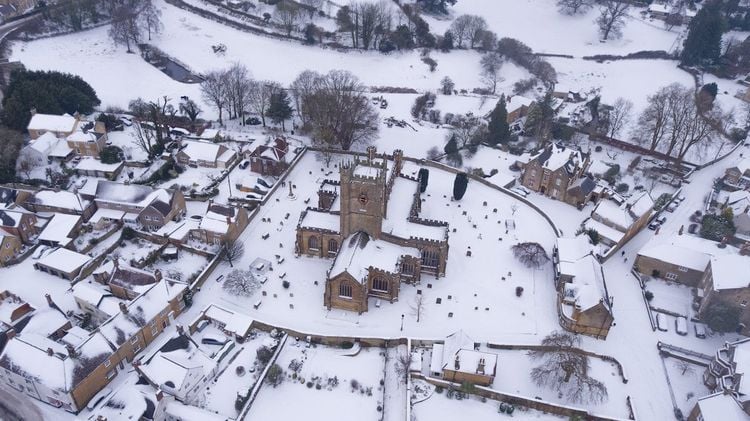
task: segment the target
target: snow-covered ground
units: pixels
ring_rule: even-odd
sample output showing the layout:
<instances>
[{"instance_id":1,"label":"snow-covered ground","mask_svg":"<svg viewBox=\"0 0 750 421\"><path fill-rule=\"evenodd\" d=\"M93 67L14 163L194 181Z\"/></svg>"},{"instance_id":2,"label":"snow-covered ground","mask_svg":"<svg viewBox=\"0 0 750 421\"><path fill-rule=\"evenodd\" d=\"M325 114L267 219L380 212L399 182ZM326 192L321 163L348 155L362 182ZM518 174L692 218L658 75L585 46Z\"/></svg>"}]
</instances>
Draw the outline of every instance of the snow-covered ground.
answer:
<instances>
[{"instance_id":1,"label":"snow-covered ground","mask_svg":"<svg viewBox=\"0 0 750 421\"><path fill-rule=\"evenodd\" d=\"M483 402L478 398L472 397L460 401L447 398L445 392L441 393L435 393L429 398L413 406L413 413L417 421L421 421L462 419L482 421L489 420L504 419L508 415L498 414L498 402L490 400ZM512 418L516 419L548 421L556 421L567 419L567 417L561 417L533 410L529 410L517 406Z\"/></svg>"}]
</instances>

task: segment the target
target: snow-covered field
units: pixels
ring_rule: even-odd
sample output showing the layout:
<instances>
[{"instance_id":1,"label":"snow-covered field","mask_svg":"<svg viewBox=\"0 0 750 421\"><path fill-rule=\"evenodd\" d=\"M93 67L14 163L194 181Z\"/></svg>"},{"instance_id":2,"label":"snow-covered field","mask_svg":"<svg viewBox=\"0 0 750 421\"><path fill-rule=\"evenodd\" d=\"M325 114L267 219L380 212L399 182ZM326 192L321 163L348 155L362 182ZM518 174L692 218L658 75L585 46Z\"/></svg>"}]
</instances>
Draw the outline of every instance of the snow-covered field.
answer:
<instances>
[{"instance_id":1,"label":"snow-covered field","mask_svg":"<svg viewBox=\"0 0 750 421\"><path fill-rule=\"evenodd\" d=\"M413 408L413 414L417 421L427 421L444 419L448 420L455 419L462 419L484 421L500 419L504 419L509 416L498 413L498 402L490 400L483 402L480 399L473 397L459 401L447 398L445 392L442 393L434 393L431 397L424 401L417 403ZM513 414L513 419L549 421L558 421L566 418L518 407Z\"/></svg>"}]
</instances>

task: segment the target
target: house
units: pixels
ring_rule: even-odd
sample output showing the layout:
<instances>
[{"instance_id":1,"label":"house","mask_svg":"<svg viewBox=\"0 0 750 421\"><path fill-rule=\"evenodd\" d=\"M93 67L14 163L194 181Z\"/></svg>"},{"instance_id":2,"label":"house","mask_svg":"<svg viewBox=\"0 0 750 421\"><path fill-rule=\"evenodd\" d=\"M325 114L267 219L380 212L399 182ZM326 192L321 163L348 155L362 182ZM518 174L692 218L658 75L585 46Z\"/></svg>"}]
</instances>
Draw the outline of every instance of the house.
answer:
<instances>
[{"instance_id":1,"label":"house","mask_svg":"<svg viewBox=\"0 0 750 421\"><path fill-rule=\"evenodd\" d=\"M609 247L611 252L621 247L646 226L653 212L654 202L647 191L635 194L626 200L622 200L615 196L599 202L591 213L591 217L582 223L585 229L594 230L599 234L600 242Z\"/></svg>"},{"instance_id":2,"label":"house","mask_svg":"<svg viewBox=\"0 0 750 421\"><path fill-rule=\"evenodd\" d=\"M100 180L97 184L94 201L97 207L97 212L104 209L120 213L120 219L129 224L139 225L148 230L157 230L169 221L181 218L185 213L185 198L179 190L156 189L148 186L132 184L127 185L113 182Z\"/></svg>"},{"instance_id":3,"label":"house","mask_svg":"<svg viewBox=\"0 0 750 421\"><path fill-rule=\"evenodd\" d=\"M64 138L69 148L73 150L78 155L98 158L102 150L106 147L107 135L104 122L96 121L98 122L81 122L73 132Z\"/></svg>"},{"instance_id":4,"label":"house","mask_svg":"<svg viewBox=\"0 0 750 421\"><path fill-rule=\"evenodd\" d=\"M722 206L726 209L729 208L732 210L733 220L736 230L735 237L745 240L750 240L750 191L738 190L727 194Z\"/></svg>"},{"instance_id":5,"label":"house","mask_svg":"<svg viewBox=\"0 0 750 421\"><path fill-rule=\"evenodd\" d=\"M689 421L717 421L740 420L747 419L748 415L742 408L737 399L733 395L720 392L712 394L698 399L687 419Z\"/></svg>"},{"instance_id":6,"label":"house","mask_svg":"<svg viewBox=\"0 0 750 421\"><path fill-rule=\"evenodd\" d=\"M33 307L14 294L6 290L7 291L0 291L0 353L9 339L12 339L15 335L21 331L35 310Z\"/></svg>"},{"instance_id":7,"label":"house","mask_svg":"<svg viewBox=\"0 0 750 421\"><path fill-rule=\"evenodd\" d=\"M23 248L23 244L20 238L0 228L0 268L7 265L16 258Z\"/></svg>"},{"instance_id":8,"label":"house","mask_svg":"<svg viewBox=\"0 0 750 421\"><path fill-rule=\"evenodd\" d=\"M18 206L20 206L31 196L32 192L27 190L22 190L6 187L0 187L0 209L7 209L12 210Z\"/></svg>"},{"instance_id":9,"label":"house","mask_svg":"<svg viewBox=\"0 0 750 421\"><path fill-rule=\"evenodd\" d=\"M36 111L32 110L32 116L27 126L27 130L31 138L35 140L46 133L50 133L57 138L63 139L74 132L78 127L80 120L80 115L72 116L68 114L56 115L36 113Z\"/></svg>"},{"instance_id":10,"label":"house","mask_svg":"<svg viewBox=\"0 0 750 421\"><path fill-rule=\"evenodd\" d=\"M83 313L88 315L93 325L98 326L116 314L120 311L119 303L123 301L116 297L104 286L91 281L83 281L76 283L73 287L73 296L77 306Z\"/></svg>"},{"instance_id":11,"label":"house","mask_svg":"<svg viewBox=\"0 0 750 421\"><path fill-rule=\"evenodd\" d=\"M37 213L52 213L61 214L80 215L84 221L88 221L95 211L96 207L92 201L85 198L79 193L62 190L43 189L36 192L31 196L26 199L22 206L30 211Z\"/></svg>"},{"instance_id":12,"label":"house","mask_svg":"<svg viewBox=\"0 0 750 421\"><path fill-rule=\"evenodd\" d=\"M74 154L74 150L69 147L65 141L59 138L53 132L47 132L33 140L20 151L18 164L19 169L23 169L22 165L30 167L45 165L52 161L57 161L62 162L70 160Z\"/></svg>"},{"instance_id":13,"label":"house","mask_svg":"<svg viewBox=\"0 0 750 421\"><path fill-rule=\"evenodd\" d=\"M223 353L217 353L213 358L208 350L204 350L205 345L199 345L188 335L183 332L178 332L178 334L170 339L155 353L145 361L140 361L134 365L139 374L155 387L187 404L196 403L203 395L203 387L216 377L219 371L219 360Z\"/></svg>"},{"instance_id":14,"label":"house","mask_svg":"<svg viewBox=\"0 0 750 421\"><path fill-rule=\"evenodd\" d=\"M521 182L523 186L554 199L562 201L575 206L583 206L596 185L589 182L587 187L583 188L577 182L584 174L589 164L589 155L578 150L555 144L550 144L539 153L533 156L525 163L520 163L523 168Z\"/></svg>"},{"instance_id":15,"label":"house","mask_svg":"<svg viewBox=\"0 0 750 421\"><path fill-rule=\"evenodd\" d=\"M535 101L531 99L518 95L506 97L507 122L510 124L521 118L526 116L530 107Z\"/></svg>"},{"instance_id":16,"label":"house","mask_svg":"<svg viewBox=\"0 0 750 421\"><path fill-rule=\"evenodd\" d=\"M369 147L365 158L359 158L339 165L340 179L334 200L330 190L331 182L321 181L318 203L335 202L327 209L309 208L302 212L298 221L295 248L296 254L332 259L333 263L327 273L323 300L326 307L361 312L367 311L369 298L375 298L377 306L381 300L397 301L401 282L419 283L423 272L439 277L445 274L448 250L448 224L442 221L424 220L419 216L422 202L418 180L401 176L402 152L397 150L392 157L377 156L374 148ZM393 194L396 200L389 200Z\"/></svg>"},{"instance_id":17,"label":"house","mask_svg":"<svg viewBox=\"0 0 750 421\"><path fill-rule=\"evenodd\" d=\"M209 304L190 325L190 332L193 333L197 330L199 325L207 321L215 326L228 336L232 337L236 340L241 340L249 335L253 320L252 318L244 314L227 309L216 304Z\"/></svg>"},{"instance_id":18,"label":"house","mask_svg":"<svg viewBox=\"0 0 750 421\"><path fill-rule=\"evenodd\" d=\"M99 330L117 349L117 358L131 362L137 354L156 339L182 312L186 308L185 297L188 288L185 284L170 280L163 279L148 288L142 293L127 303L120 301L119 306L120 311L99 326Z\"/></svg>"},{"instance_id":19,"label":"house","mask_svg":"<svg viewBox=\"0 0 750 421\"><path fill-rule=\"evenodd\" d=\"M95 333L91 334L80 328L69 328L69 334L57 339L30 332L25 331L9 340L0 357L0 380L6 385L31 397L72 413L76 413L85 407L89 400L114 379L117 373L117 363L112 346L101 334Z\"/></svg>"},{"instance_id":20,"label":"house","mask_svg":"<svg viewBox=\"0 0 750 421\"><path fill-rule=\"evenodd\" d=\"M669 5L660 3L653 3L649 5L647 10L651 17L656 19L665 20L669 16L671 12L671 8Z\"/></svg>"},{"instance_id":21,"label":"house","mask_svg":"<svg viewBox=\"0 0 750 421\"><path fill-rule=\"evenodd\" d=\"M745 189L750 187L750 157L743 159L735 165L726 169L723 180L725 185L737 189Z\"/></svg>"},{"instance_id":22,"label":"house","mask_svg":"<svg viewBox=\"0 0 750 421\"><path fill-rule=\"evenodd\" d=\"M750 339L746 338L732 342L727 342L720 348L716 352L703 375L704 384L711 390L731 398L740 410L740 412L736 411L734 406L730 405L730 401L715 399L708 402L698 403L700 413L709 412L714 415L713 406L725 408L725 414L738 414L739 418L726 417L722 418L703 418L707 421L712 420L746 419L750 413L750 387L746 378L750 373Z\"/></svg>"},{"instance_id":23,"label":"house","mask_svg":"<svg viewBox=\"0 0 750 421\"><path fill-rule=\"evenodd\" d=\"M660 277L669 281L677 282L692 287L698 287L704 277L710 259L714 256L737 253L737 249L712 241L689 235L675 235L671 236L655 236L638 251L634 264L634 269L645 276Z\"/></svg>"},{"instance_id":24,"label":"house","mask_svg":"<svg viewBox=\"0 0 750 421\"><path fill-rule=\"evenodd\" d=\"M289 148L289 143L283 137L278 137L272 141L269 139L264 145L259 145L253 150L245 155L250 162L250 171L266 176L280 176L289 166L288 158Z\"/></svg>"},{"instance_id":25,"label":"house","mask_svg":"<svg viewBox=\"0 0 750 421\"><path fill-rule=\"evenodd\" d=\"M241 207L235 207L214 203L210 201L206 211L202 218L197 224L197 228L190 230L190 237L208 244L221 244L226 241L236 239L249 223L247 210Z\"/></svg>"},{"instance_id":26,"label":"house","mask_svg":"<svg viewBox=\"0 0 750 421\"><path fill-rule=\"evenodd\" d=\"M121 299L130 300L147 290L162 279L161 271L157 269L153 273L127 265L122 265L117 257L105 263L92 273L94 280L102 285L106 285L114 296Z\"/></svg>"},{"instance_id":27,"label":"house","mask_svg":"<svg viewBox=\"0 0 750 421\"><path fill-rule=\"evenodd\" d=\"M90 257L64 248L58 248L39 259L34 265L34 269L68 280L74 280L80 274L83 267L88 264L91 259Z\"/></svg>"},{"instance_id":28,"label":"house","mask_svg":"<svg viewBox=\"0 0 750 421\"><path fill-rule=\"evenodd\" d=\"M54 214L39 235L38 238L39 243L45 245L53 247L72 247L72 242L78 235L81 229L82 221L81 216L59 213L61 214Z\"/></svg>"},{"instance_id":29,"label":"house","mask_svg":"<svg viewBox=\"0 0 750 421\"><path fill-rule=\"evenodd\" d=\"M183 165L188 165L197 167L220 168L228 168L237 158L237 154L232 150L223 145L210 142L185 140L175 156L177 162Z\"/></svg>"},{"instance_id":30,"label":"house","mask_svg":"<svg viewBox=\"0 0 750 421\"><path fill-rule=\"evenodd\" d=\"M579 236L574 238L558 238L553 254L556 284L558 291L558 306L559 320L563 328L572 332L586 334L601 339L605 339L613 322L612 308L611 301L607 292L604 272L598 261L593 255L591 246L586 236Z\"/></svg>"},{"instance_id":31,"label":"house","mask_svg":"<svg viewBox=\"0 0 750 421\"><path fill-rule=\"evenodd\" d=\"M461 330L446 337L443 344L437 343L433 344L430 366L430 374L453 383L461 383L468 382L475 385L488 386L494 382L497 368L497 354L479 351L472 339Z\"/></svg>"},{"instance_id":32,"label":"house","mask_svg":"<svg viewBox=\"0 0 750 421\"><path fill-rule=\"evenodd\" d=\"M105 178L109 180L113 180L117 178L125 166L123 160L117 163L109 164L104 163L100 160L92 157L84 157L73 168L76 174L80 176L87 176Z\"/></svg>"},{"instance_id":33,"label":"house","mask_svg":"<svg viewBox=\"0 0 750 421\"><path fill-rule=\"evenodd\" d=\"M23 244L31 244L37 234L37 217L32 213L27 212L21 209L16 210L0 210L0 229L9 234L17 237Z\"/></svg>"},{"instance_id":34,"label":"house","mask_svg":"<svg viewBox=\"0 0 750 421\"><path fill-rule=\"evenodd\" d=\"M701 318L713 306L720 304L737 309L739 313L739 322L744 334L750 333L750 310L748 306L750 302L750 272L746 269L750 268L750 258L744 254L750 254L750 248L746 248L739 254L728 254L711 257L702 279L699 284L700 291L698 295L701 299L698 313Z\"/></svg>"}]
</instances>

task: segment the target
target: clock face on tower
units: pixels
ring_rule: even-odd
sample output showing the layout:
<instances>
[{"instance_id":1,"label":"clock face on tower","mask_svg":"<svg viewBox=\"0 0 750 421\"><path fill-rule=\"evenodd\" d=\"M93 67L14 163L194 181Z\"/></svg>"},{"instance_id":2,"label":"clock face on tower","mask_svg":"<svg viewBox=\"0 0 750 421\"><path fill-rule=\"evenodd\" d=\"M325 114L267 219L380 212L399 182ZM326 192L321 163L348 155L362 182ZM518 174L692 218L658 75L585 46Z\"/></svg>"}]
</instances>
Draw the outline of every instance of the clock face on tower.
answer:
<instances>
[{"instance_id":1,"label":"clock face on tower","mask_svg":"<svg viewBox=\"0 0 750 421\"><path fill-rule=\"evenodd\" d=\"M363 206L365 206L368 202L369 200L366 192L362 191L364 192L361 192L358 199L360 204Z\"/></svg>"}]
</instances>

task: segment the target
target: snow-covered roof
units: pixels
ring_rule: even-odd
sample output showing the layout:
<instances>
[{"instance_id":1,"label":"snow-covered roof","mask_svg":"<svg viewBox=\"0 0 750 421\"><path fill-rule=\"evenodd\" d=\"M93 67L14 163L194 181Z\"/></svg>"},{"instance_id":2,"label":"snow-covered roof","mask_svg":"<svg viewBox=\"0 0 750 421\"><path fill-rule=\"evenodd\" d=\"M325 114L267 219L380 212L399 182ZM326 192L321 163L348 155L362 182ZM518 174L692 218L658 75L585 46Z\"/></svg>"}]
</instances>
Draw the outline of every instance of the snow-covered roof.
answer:
<instances>
[{"instance_id":1,"label":"snow-covered roof","mask_svg":"<svg viewBox=\"0 0 750 421\"><path fill-rule=\"evenodd\" d=\"M736 253L736 250L730 247L722 248L717 247L719 243L693 236L683 235L675 235L671 236L654 236L638 253L638 255L651 258L698 271L704 271L707 267L711 257L714 256Z\"/></svg>"},{"instance_id":2,"label":"snow-covered roof","mask_svg":"<svg viewBox=\"0 0 750 421\"><path fill-rule=\"evenodd\" d=\"M697 405L700 409L700 413L703 421L717 421L740 420L747 419L747 415L742 409L740 405L733 396L720 392L698 399Z\"/></svg>"},{"instance_id":3,"label":"snow-covered roof","mask_svg":"<svg viewBox=\"0 0 750 421\"><path fill-rule=\"evenodd\" d=\"M466 334L463 330L458 330L445 338L443 352L443 368L448 363L452 361L456 353L461 349L474 350L474 340Z\"/></svg>"},{"instance_id":4,"label":"snow-covered roof","mask_svg":"<svg viewBox=\"0 0 750 421\"><path fill-rule=\"evenodd\" d=\"M330 277L336 276L344 272L348 273L357 280L362 282L366 280L367 272L370 266L394 273L398 272L397 266L401 256L407 255L419 257L420 253L418 249L410 247L404 247L373 239L367 233L359 231L344 239L330 271Z\"/></svg>"},{"instance_id":5,"label":"snow-covered roof","mask_svg":"<svg viewBox=\"0 0 750 421\"><path fill-rule=\"evenodd\" d=\"M99 208L92 216L88 221L95 224L104 219L114 220L117 221L122 219L125 213L126 212L117 210L104 208Z\"/></svg>"},{"instance_id":6,"label":"snow-covered roof","mask_svg":"<svg viewBox=\"0 0 750 421\"><path fill-rule=\"evenodd\" d=\"M326 212L319 211L312 209L308 209L304 213L299 225L304 228L313 228L329 230L335 232L339 232L340 226L340 216Z\"/></svg>"},{"instance_id":7,"label":"snow-covered roof","mask_svg":"<svg viewBox=\"0 0 750 421\"><path fill-rule=\"evenodd\" d=\"M217 362L207 355L188 337L184 335L179 335L170 339L147 363L142 365L140 369L151 381L168 391L172 390L179 391L186 387L191 387L199 382L201 377L205 376L216 368ZM196 379L196 372L200 374Z\"/></svg>"},{"instance_id":8,"label":"snow-covered roof","mask_svg":"<svg viewBox=\"0 0 750 421\"><path fill-rule=\"evenodd\" d=\"M79 222L81 217L77 215L61 214L54 214L54 215L39 235L39 240L55 243L61 246L65 246L73 240L69 236Z\"/></svg>"},{"instance_id":9,"label":"snow-covered roof","mask_svg":"<svg viewBox=\"0 0 750 421\"><path fill-rule=\"evenodd\" d=\"M517 95L507 97L506 102L506 109L509 114L523 107L529 107L534 101L534 100L523 96Z\"/></svg>"},{"instance_id":10,"label":"snow-covered roof","mask_svg":"<svg viewBox=\"0 0 750 421\"><path fill-rule=\"evenodd\" d=\"M96 409L91 418L95 420L100 418L110 420L129 420L152 419L157 404L157 400L153 388L149 385L132 385L130 384L125 387L120 387L109 399L105 404L101 405Z\"/></svg>"},{"instance_id":11,"label":"snow-covered roof","mask_svg":"<svg viewBox=\"0 0 750 421\"><path fill-rule=\"evenodd\" d=\"M157 189L147 186L135 184L123 184L115 182L100 180L97 186L96 193L96 200L101 201L115 203L129 204L141 207L146 207L157 199L170 204L172 195L166 189Z\"/></svg>"},{"instance_id":12,"label":"snow-covered roof","mask_svg":"<svg viewBox=\"0 0 750 421\"><path fill-rule=\"evenodd\" d=\"M602 273L600 265L594 256L588 255L581 259L574 265L569 267L574 271L572 281L564 284L566 298L572 300L582 312L601 303L607 304L606 292L604 286Z\"/></svg>"},{"instance_id":13,"label":"snow-covered roof","mask_svg":"<svg viewBox=\"0 0 750 421\"><path fill-rule=\"evenodd\" d=\"M170 401L166 404L165 413L169 415L174 419L178 419L182 421L227 421L227 417L193 406L183 404L178 401Z\"/></svg>"},{"instance_id":14,"label":"snow-covered roof","mask_svg":"<svg viewBox=\"0 0 750 421\"><path fill-rule=\"evenodd\" d=\"M97 137L93 130L88 130L84 132L81 128L75 131L66 137L66 141L79 142L95 142L97 139Z\"/></svg>"},{"instance_id":15,"label":"snow-covered roof","mask_svg":"<svg viewBox=\"0 0 750 421\"><path fill-rule=\"evenodd\" d=\"M717 291L731 289L747 288L750 287L750 272L746 269L750 268L750 257L739 255L741 254L725 254L727 255L713 256L710 258L713 283L713 289ZM750 370L750 363L748 366Z\"/></svg>"},{"instance_id":16,"label":"snow-covered roof","mask_svg":"<svg viewBox=\"0 0 750 421\"><path fill-rule=\"evenodd\" d=\"M203 312L206 317L224 324L223 329L227 331L240 336L244 336L249 330L253 321L251 317L241 313L235 312L219 306L215 304L211 304Z\"/></svg>"},{"instance_id":17,"label":"snow-covered roof","mask_svg":"<svg viewBox=\"0 0 750 421\"><path fill-rule=\"evenodd\" d=\"M198 224L199 228L208 231L221 234L226 234L229 230L230 224L236 222L239 210L233 207L214 203L209 205L203 217Z\"/></svg>"},{"instance_id":18,"label":"snow-covered roof","mask_svg":"<svg viewBox=\"0 0 750 421\"><path fill-rule=\"evenodd\" d=\"M571 175L574 171L575 166L580 165L583 161L583 156L580 151L557 144L552 144L541 152L530 159L539 162L542 167L551 171L556 171L561 168L563 168Z\"/></svg>"},{"instance_id":19,"label":"snow-covered roof","mask_svg":"<svg viewBox=\"0 0 750 421\"><path fill-rule=\"evenodd\" d=\"M29 321L24 329L24 333L34 333L45 337L49 336L60 329L65 327L70 322L59 310L47 307L40 309L34 313L33 317Z\"/></svg>"},{"instance_id":20,"label":"snow-covered roof","mask_svg":"<svg viewBox=\"0 0 750 421\"><path fill-rule=\"evenodd\" d=\"M396 236L407 239L411 237L420 238L438 241L443 241L447 238L448 232L448 226L432 226L413 223L408 220L411 211L412 199L418 188L418 183L414 181L401 177L397 177L393 183L388 205L386 218L383 220L382 231Z\"/></svg>"},{"instance_id":21,"label":"snow-covered roof","mask_svg":"<svg viewBox=\"0 0 750 421\"><path fill-rule=\"evenodd\" d=\"M117 314L119 307L120 300L116 298L103 286L89 281L85 282L78 282L73 288L73 294L75 298L96 307L104 313L110 316Z\"/></svg>"},{"instance_id":22,"label":"snow-covered roof","mask_svg":"<svg viewBox=\"0 0 750 421\"><path fill-rule=\"evenodd\" d=\"M653 200L648 192L644 191L639 195L635 195L628 199L627 203L630 212L633 217L637 219L649 212L653 208L654 204Z\"/></svg>"},{"instance_id":23,"label":"snow-covered roof","mask_svg":"<svg viewBox=\"0 0 750 421\"><path fill-rule=\"evenodd\" d=\"M91 157L83 157L75 167L75 169L86 171L91 171L112 172L124 164L122 162L111 164L107 164L102 162L98 159Z\"/></svg>"},{"instance_id":24,"label":"snow-covered roof","mask_svg":"<svg viewBox=\"0 0 750 421\"><path fill-rule=\"evenodd\" d=\"M183 141L184 148L180 150L187 155L192 160L198 160L212 162L216 161L220 154L222 147L221 145L215 143L199 141L186 141Z\"/></svg>"},{"instance_id":25,"label":"snow-covered roof","mask_svg":"<svg viewBox=\"0 0 750 421\"><path fill-rule=\"evenodd\" d=\"M656 12L657 13L668 13L669 11L669 6L665 4L653 3L648 6L648 11L652 13Z\"/></svg>"},{"instance_id":26,"label":"snow-covered roof","mask_svg":"<svg viewBox=\"0 0 750 421\"><path fill-rule=\"evenodd\" d=\"M571 238L558 238L557 241L558 257L561 262L575 262L581 259L587 255L591 254L592 248L590 242L583 235Z\"/></svg>"},{"instance_id":27,"label":"snow-covered roof","mask_svg":"<svg viewBox=\"0 0 750 421\"><path fill-rule=\"evenodd\" d=\"M27 127L28 130L42 130L56 132L70 132L74 130L77 123L77 119L69 114L56 115L36 113L31 118Z\"/></svg>"},{"instance_id":28,"label":"snow-covered roof","mask_svg":"<svg viewBox=\"0 0 750 421\"><path fill-rule=\"evenodd\" d=\"M41 190L36 192L33 198L33 203L44 206L54 207L62 209L66 209L78 211L82 211L89 206L90 202L82 198L77 194L67 191Z\"/></svg>"},{"instance_id":29,"label":"snow-covered roof","mask_svg":"<svg viewBox=\"0 0 750 421\"><path fill-rule=\"evenodd\" d=\"M24 212L15 211L7 210L0 210L0 226L9 227L17 227L21 222L22 217Z\"/></svg>"},{"instance_id":30,"label":"snow-covered roof","mask_svg":"<svg viewBox=\"0 0 750 421\"><path fill-rule=\"evenodd\" d=\"M4 323L8 325L12 325L17 320L13 318L14 314L13 313L21 307L27 304L27 303L18 297L9 293L5 298L0 299L0 323ZM4 293L0 293L1 296ZM33 311L33 308L29 309Z\"/></svg>"},{"instance_id":31,"label":"snow-covered roof","mask_svg":"<svg viewBox=\"0 0 750 421\"><path fill-rule=\"evenodd\" d=\"M38 261L39 264L67 273L71 273L79 269L92 259L88 256L63 248L59 248L47 254Z\"/></svg>"},{"instance_id":32,"label":"snow-covered roof","mask_svg":"<svg viewBox=\"0 0 750 421\"><path fill-rule=\"evenodd\" d=\"M633 217L629 213L625 204L617 205L613 200L601 200L596 206L592 212L592 216L596 216L609 221L616 225L625 229L626 230L631 226L634 221Z\"/></svg>"},{"instance_id":33,"label":"snow-covered roof","mask_svg":"<svg viewBox=\"0 0 750 421\"><path fill-rule=\"evenodd\" d=\"M58 138L51 132L46 132L35 140L29 143L27 147L36 151L44 156L61 157L67 157L72 151L65 141Z\"/></svg>"},{"instance_id":34,"label":"snow-covered roof","mask_svg":"<svg viewBox=\"0 0 750 421\"><path fill-rule=\"evenodd\" d=\"M624 237L625 233L610 227L602 223L591 218L590 218L585 221L584 225L586 229L591 229L595 230L598 234L614 243L618 243Z\"/></svg>"}]
</instances>

